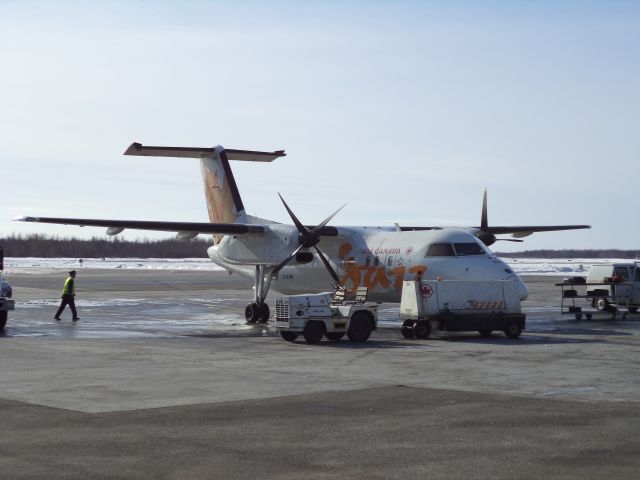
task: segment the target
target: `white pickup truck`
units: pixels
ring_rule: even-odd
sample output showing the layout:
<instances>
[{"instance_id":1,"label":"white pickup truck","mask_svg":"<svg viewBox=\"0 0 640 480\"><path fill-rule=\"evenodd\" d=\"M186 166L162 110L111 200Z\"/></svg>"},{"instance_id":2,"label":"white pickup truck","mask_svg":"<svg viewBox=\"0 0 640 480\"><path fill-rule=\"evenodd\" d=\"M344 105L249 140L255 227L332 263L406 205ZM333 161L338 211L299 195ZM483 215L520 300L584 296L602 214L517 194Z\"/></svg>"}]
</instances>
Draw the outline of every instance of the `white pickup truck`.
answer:
<instances>
[{"instance_id":1,"label":"white pickup truck","mask_svg":"<svg viewBox=\"0 0 640 480\"><path fill-rule=\"evenodd\" d=\"M420 281L404 281L400 307L400 316L403 321L401 332L405 338L427 339L433 330L446 332L477 331L482 335L487 336L494 330L503 331L508 338L514 339L520 336L525 327L525 315L521 313L520 296L516 282L511 281L488 281L424 280Z\"/></svg>"},{"instance_id":2,"label":"white pickup truck","mask_svg":"<svg viewBox=\"0 0 640 480\"><path fill-rule=\"evenodd\" d=\"M4 269L3 260L4 262L4 253L2 247L0 247L0 331L4 329L6 325L8 317L8 310L14 310L14 300L11 300L12 292L12 288L4 279L2 273Z\"/></svg>"},{"instance_id":3,"label":"white pickup truck","mask_svg":"<svg viewBox=\"0 0 640 480\"><path fill-rule=\"evenodd\" d=\"M301 333L308 344L318 344L324 336L331 341L338 341L346 334L352 342L366 342L373 331L377 329L378 315L377 304L366 303L367 288L359 288L354 296L348 296L343 289L339 289L334 293L329 292L316 294L276 297L275 326L284 340L293 342Z\"/></svg>"}]
</instances>

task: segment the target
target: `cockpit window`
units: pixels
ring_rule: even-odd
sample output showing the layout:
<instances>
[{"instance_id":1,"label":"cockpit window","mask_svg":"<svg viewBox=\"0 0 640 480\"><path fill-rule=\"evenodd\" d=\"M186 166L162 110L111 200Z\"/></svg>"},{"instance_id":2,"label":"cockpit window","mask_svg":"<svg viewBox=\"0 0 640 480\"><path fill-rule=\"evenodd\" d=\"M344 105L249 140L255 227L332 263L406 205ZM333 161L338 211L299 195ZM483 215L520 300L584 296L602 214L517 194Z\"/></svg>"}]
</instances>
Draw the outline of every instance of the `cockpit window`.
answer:
<instances>
[{"instance_id":1,"label":"cockpit window","mask_svg":"<svg viewBox=\"0 0 640 480\"><path fill-rule=\"evenodd\" d=\"M455 256L452 245L448 243L433 243L429 248L426 254L426 257L449 256Z\"/></svg>"},{"instance_id":2,"label":"cockpit window","mask_svg":"<svg viewBox=\"0 0 640 480\"><path fill-rule=\"evenodd\" d=\"M454 246L457 256L478 255L483 255L487 254L479 244L474 242L475 243L455 243Z\"/></svg>"}]
</instances>

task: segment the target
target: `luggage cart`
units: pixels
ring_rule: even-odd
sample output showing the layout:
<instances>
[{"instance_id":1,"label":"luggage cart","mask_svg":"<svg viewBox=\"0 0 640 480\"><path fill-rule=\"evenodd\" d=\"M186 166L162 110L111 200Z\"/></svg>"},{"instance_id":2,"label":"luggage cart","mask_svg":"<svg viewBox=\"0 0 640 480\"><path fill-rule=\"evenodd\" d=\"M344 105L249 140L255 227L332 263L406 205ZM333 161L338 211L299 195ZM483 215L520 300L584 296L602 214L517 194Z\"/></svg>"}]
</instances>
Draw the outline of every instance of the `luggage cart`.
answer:
<instances>
[{"instance_id":1,"label":"luggage cart","mask_svg":"<svg viewBox=\"0 0 640 480\"><path fill-rule=\"evenodd\" d=\"M592 282L580 281L575 279L568 279L561 283L556 283L555 286L561 287L561 315L574 315L576 320L581 320L584 314L588 320L592 319L594 314L603 313L611 315L612 320L616 318L619 311L622 313L622 319L625 319L630 310L630 304L633 293L633 285L623 283L607 282ZM611 287L615 285L614 294L598 293L596 288L594 293L588 293L588 287L607 286ZM595 304L600 300L617 305L602 311L595 308ZM591 306L586 308L576 304L579 299L585 300L587 304Z\"/></svg>"}]
</instances>

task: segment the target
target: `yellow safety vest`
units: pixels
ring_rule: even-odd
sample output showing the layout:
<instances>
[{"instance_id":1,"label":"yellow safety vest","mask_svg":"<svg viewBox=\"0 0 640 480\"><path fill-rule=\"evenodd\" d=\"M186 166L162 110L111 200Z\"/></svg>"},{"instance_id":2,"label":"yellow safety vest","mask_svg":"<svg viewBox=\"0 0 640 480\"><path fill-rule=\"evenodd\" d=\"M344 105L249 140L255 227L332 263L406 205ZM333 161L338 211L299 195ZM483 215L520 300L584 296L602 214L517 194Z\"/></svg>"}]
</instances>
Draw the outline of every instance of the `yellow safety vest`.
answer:
<instances>
[{"instance_id":1,"label":"yellow safety vest","mask_svg":"<svg viewBox=\"0 0 640 480\"><path fill-rule=\"evenodd\" d=\"M68 277L65 282L64 284L63 291L63 295L68 294L75 296L75 285L74 280L72 277Z\"/></svg>"}]
</instances>

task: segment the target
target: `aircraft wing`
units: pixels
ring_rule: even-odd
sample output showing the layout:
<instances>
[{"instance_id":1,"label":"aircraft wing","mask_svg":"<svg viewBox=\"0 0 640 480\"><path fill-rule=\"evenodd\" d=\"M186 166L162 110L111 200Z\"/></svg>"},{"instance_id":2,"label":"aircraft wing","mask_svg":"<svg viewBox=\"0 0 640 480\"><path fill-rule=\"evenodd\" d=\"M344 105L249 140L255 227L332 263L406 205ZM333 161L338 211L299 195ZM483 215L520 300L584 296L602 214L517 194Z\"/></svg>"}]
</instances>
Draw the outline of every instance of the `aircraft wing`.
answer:
<instances>
[{"instance_id":1,"label":"aircraft wing","mask_svg":"<svg viewBox=\"0 0 640 480\"><path fill-rule=\"evenodd\" d=\"M91 219L44 217L37 217L25 216L15 219L18 221L83 226L106 227L109 229L107 233L113 235L119 233L126 228L148 230L174 232L209 233L222 234L263 234L267 228L263 225L255 224L192 222L141 221L135 220Z\"/></svg>"},{"instance_id":2,"label":"aircraft wing","mask_svg":"<svg viewBox=\"0 0 640 480\"><path fill-rule=\"evenodd\" d=\"M270 226L266 224L224 223L194 222L144 221L138 220L103 219L90 219L23 216L15 219L16 221L80 226L107 227L107 235L115 235L126 229L134 229L199 234L259 235L268 231ZM320 236L338 236L338 229L332 226L324 226L315 232ZM311 229L316 228L308 225L306 228Z\"/></svg>"},{"instance_id":3,"label":"aircraft wing","mask_svg":"<svg viewBox=\"0 0 640 480\"><path fill-rule=\"evenodd\" d=\"M582 229L590 229L591 225L555 225L551 226L508 226L486 227L476 227L434 226L401 226L400 230L404 231L425 230L458 229L476 231L481 231L493 234L512 234L516 237L524 237L536 232L543 232L569 230Z\"/></svg>"},{"instance_id":4,"label":"aircraft wing","mask_svg":"<svg viewBox=\"0 0 640 480\"><path fill-rule=\"evenodd\" d=\"M554 225L552 226L496 226L476 227L480 230L492 234L513 234L513 236L517 238L527 236L533 233L538 232L560 231L565 230L590 229L591 225Z\"/></svg>"}]
</instances>

